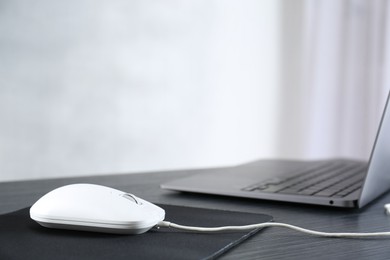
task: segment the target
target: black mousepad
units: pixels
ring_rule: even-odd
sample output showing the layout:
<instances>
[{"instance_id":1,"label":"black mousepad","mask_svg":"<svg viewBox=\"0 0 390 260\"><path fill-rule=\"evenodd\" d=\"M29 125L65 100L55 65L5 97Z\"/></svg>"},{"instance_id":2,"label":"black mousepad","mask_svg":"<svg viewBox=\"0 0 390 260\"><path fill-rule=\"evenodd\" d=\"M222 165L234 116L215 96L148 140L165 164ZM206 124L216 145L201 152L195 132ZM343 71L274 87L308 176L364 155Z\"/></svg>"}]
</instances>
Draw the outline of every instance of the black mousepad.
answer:
<instances>
[{"instance_id":1,"label":"black mousepad","mask_svg":"<svg viewBox=\"0 0 390 260\"><path fill-rule=\"evenodd\" d=\"M112 259L214 259L256 233L258 230L238 232L212 233L192 233L164 228L159 229L155 228L141 235L119 235L89 232L43 228L29 217L29 207L0 216L0 259ZM272 217L267 215L186 207L167 205L158 205L166 210L166 216L165 220L179 224L186 225L211 227L233 225L244 225L271 221Z\"/></svg>"}]
</instances>

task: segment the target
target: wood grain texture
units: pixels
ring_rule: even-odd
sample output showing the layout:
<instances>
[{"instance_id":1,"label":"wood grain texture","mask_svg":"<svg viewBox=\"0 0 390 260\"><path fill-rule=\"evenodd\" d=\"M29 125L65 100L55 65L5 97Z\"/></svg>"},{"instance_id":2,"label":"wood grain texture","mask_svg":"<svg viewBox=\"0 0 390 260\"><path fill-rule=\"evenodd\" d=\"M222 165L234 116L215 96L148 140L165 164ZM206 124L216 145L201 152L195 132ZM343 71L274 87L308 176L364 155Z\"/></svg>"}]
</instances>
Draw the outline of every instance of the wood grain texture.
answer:
<instances>
[{"instance_id":1,"label":"wood grain texture","mask_svg":"<svg viewBox=\"0 0 390 260\"><path fill-rule=\"evenodd\" d=\"M0 214L12 211L32 205L38 199L47 192L60 186L73 183L94 183L108 186L133 193L151 202L198 207L268 214L273 216L275 221L287 223L321 231L332 232L363 232L390 231L390 217L384 213L383 205L390 201L390 194L387 194L360 210L343 209L259 200L173 192L160 189L158 185L171 179L201 172L201 170L158 172L150 173L115 175L54 179L14 182L6 182L0 183ZM281 228L267 228L249 240L225 254L222 259L375 259L390 259L390 239L378 238L363 239L319 238Z\"/></svg>"}]
</instances>

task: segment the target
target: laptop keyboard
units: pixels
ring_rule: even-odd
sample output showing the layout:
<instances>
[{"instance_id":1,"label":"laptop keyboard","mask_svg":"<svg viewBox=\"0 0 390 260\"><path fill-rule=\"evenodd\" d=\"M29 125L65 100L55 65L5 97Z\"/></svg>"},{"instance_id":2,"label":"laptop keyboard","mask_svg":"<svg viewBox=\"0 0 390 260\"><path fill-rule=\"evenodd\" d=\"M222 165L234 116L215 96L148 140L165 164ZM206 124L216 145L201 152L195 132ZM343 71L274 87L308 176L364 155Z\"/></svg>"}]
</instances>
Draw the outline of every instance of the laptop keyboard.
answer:
<instances>
[{"instance_id":1,"label":"laptop keyboard","mask_svg":"<svg viewBox=\"0 0 390 260\"><path fill-rule=\"evenodd\" d=\"M361 188L367 170L367 166L340 162L341 163L326 164L314 167L287 177L275 178L269 179L253 185L243 188L244 191L259 192L286 194L331 197L335 198L340 197L344 197Z\"/></svg>"}]
</instances>

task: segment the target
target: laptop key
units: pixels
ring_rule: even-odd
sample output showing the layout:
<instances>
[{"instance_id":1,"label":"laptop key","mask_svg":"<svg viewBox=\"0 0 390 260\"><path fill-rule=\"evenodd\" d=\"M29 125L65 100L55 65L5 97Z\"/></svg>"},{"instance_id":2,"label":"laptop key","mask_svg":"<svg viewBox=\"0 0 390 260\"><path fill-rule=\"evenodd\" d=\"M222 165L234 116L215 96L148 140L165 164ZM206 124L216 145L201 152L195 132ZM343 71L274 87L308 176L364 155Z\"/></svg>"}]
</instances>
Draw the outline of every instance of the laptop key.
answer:
<instances>
[{"instance_id":1,"label":"laptop key","mask_svg":"<svg viewBox=\"0 0 390 260\"><path fill-rule=\"evenodd\" d=\"M257 191L265 192L274 193L279 192L282 188L282 187L275 185L267 185L267 187L263 189L257 189Z\"/></svg>"},{"instance_id":2,"label":"laptop key","mask_svg":"<svg viewBox=\"0 0 390 260\"><path fill-rule=\"evenodd\" d=\"M241 190L245 191L252 191L265 189L269 186L267 185L251 185L253 186L246 187Z\"/></svg>"},{"instance_id":3,"label":"laptop key","mask_svg":"<svg viewBox=\"0 0 390 260\"><path fill-rule=\"evenodd\" d=\"M336 193L334 190L330 190L327 189L320 191L316 193L314 193L315 196L319 196L330 197Z\"/></svg>"},{"instance_id":4,"label":"laptop key","mask_svg":"<svg viewBox=\"0 0 390 260\"><path fill-rule=\"evenodd\" d=\"M279 193L284 194L293 194L297 195L298 194L298 190L293 188L289 188L279 191Z\"/></svg>"},{"instance_id":5,"label":"laptop key","mask_svg":"<svg viewBox=\"0 0 390 260\"><path fill-rule=\"evenodd\" d=\"M361 188L361 184L359 182L359 185L355 185L348 188L342 190L335 194L335 196L340 196L344 197Z\"/></svg>"},{"instance_id":6,"label":"laptop key","mask_svg":"<svg viewBox=\"0 0 390 260\"><path fill-rule=\"evenodd\" d=\"M316 193L317 192L319 191L317 189L313 189L307 188L309 189L305 189L298 192L299 195L312 195Z\"/></svg>"}]
</instances>

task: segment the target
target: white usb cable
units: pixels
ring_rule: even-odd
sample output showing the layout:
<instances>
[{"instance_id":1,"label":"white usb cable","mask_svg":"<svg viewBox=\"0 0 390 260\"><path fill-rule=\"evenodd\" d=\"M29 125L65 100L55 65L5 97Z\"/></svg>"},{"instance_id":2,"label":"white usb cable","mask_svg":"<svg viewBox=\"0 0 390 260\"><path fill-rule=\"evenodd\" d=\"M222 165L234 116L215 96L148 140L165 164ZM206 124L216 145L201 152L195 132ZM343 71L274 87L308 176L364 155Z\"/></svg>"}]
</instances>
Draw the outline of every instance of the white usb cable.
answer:
<instances>
[{"instance_id":1,"label":"white usb cable","mask_svg":"<svg viewBox=\"0 0 390 260\"><path fill-rule=\"evenodd\" d=\"M292 225L281 223L271 222L256 224L240 226L234 226L212 227L200 227L186 226L173 223L166 221L162 221L157 224L157 227L162 227L173 228L187 231L196 232L211 232L234 231L242 231L268 227L282 227L291 229L297 231L316 236L327 237L361 238L366 237L390 237L390 232L385 232L363 233L332 233L316 231L307 229Z\"/></svg>"},{"instance_id":2,"label":"white usb cable","mask_svg":"<svg viewBox=\"0 0 390 260\"><path fill-rule=\"evenodd\" d=\"M186 226L173 223L166 221L160 221L157 225L158 228L162 227L178 229L193 232L212 232L235 231L241 231L257 229L269 227L281 227L291 229L300 232L316 236L327 237L349 238L378 237L390 237L390 232L384 232L362 233L335 233L323 232L311 230L288 224L282 223L271 222L239 226L233 226L211 227L200 227ZM390 215L390 204L385 204L384 206L386 214Z\"/></svg>"}]
</instances>

